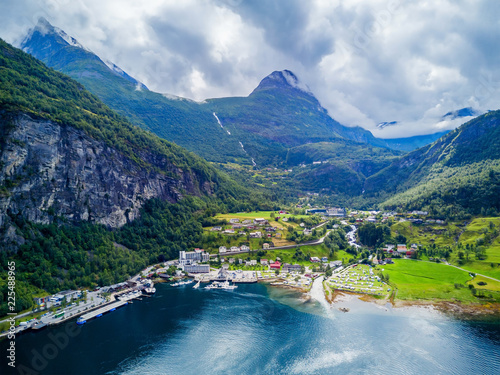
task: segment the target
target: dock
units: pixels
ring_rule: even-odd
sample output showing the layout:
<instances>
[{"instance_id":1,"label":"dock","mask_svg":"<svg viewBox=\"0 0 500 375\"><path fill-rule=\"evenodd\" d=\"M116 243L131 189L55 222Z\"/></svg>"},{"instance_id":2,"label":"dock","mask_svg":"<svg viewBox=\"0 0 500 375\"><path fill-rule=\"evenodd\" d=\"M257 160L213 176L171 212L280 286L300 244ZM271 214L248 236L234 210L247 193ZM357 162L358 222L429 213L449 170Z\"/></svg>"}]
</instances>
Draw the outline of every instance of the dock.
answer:
<instances>
[{"instance_id":1,"label":"dock","mask_svg":"<svg viewBox=\"0 0 500 375\"><path fill-rule=\"evenodd\" d=\"M117 301L112 303L98 309L90 312L83 315L78 319L77 324L81 324L80 325L85 323L89 320L98 317L102 316L103 314L107 312L114 311L115 309L127 304L129 303L126 301Z\"/></svg>"}]
</instances>

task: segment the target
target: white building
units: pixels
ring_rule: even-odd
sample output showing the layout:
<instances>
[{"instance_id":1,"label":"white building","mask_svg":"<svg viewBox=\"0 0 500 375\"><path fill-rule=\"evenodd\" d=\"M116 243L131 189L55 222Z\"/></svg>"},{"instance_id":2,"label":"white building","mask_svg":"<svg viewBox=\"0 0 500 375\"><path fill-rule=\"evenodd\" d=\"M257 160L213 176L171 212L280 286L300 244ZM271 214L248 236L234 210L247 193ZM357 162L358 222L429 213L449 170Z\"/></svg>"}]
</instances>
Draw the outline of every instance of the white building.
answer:
<instances>
[{"instance_id":1,"label":"white building","mask_svg":"<svg viewBox=\"0 0 500 375\"><path fill-rule=\"evenodd\" d=\"M192 273L209 273L210 271L210 266L207 264L194 264L192 265L184 265L183 268L185 272Z\"/></svg>"}]
</instances>

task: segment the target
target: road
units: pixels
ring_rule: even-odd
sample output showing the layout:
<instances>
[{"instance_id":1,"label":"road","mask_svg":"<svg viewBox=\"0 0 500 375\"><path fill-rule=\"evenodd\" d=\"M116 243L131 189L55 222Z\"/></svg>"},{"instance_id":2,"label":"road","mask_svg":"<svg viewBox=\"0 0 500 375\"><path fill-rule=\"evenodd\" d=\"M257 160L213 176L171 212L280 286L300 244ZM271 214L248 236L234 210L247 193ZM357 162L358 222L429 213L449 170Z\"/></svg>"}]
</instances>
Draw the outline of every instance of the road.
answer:
<instances>
[{"instance_id":1,"label":"road","mask_svg":"<svg viewBox=\"0 0 500 375\"><path fill-rule=\"evenodd\" d=\"M76 303L68 305L65 307L60 307L55 313L47 311L47 312L36 320L47 324L48 325L57 324L63 320L68 319L85 310L93 308L106 302L106 299L100 296L97 292L93 291L87 293L87 297L85 302L80 301L79 305L76 305ZM20 326L16 327L16 334L25 330L31 327L31 325L35 323L34 319L25 326ZM27 315L31 314L31 312L27 313L16 315L16 320ZM54 316L63 311L65 311L64 317L55 318ZM53 303L47 302L47 308L53 307ZM1 321L0 323L8 320L8 318Z\"/></svg>"}]
</instances>

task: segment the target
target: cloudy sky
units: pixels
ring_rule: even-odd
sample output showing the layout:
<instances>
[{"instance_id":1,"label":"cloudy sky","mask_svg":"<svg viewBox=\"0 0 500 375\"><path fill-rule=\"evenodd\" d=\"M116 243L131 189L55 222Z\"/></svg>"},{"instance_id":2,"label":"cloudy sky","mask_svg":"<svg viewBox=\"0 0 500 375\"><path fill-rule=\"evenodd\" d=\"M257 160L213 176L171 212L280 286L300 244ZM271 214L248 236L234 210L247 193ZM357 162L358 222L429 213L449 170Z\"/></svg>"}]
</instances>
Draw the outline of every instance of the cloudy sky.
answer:
<instances>
[{"instance_id":1,"label":"cloudy sky","mask_svg":"<svg viewBox=\"0 0 500 375\"><path fill-rule=\"evenodd\" d=\"M115 0L1 0L0 5L0 37L17 46L29 28L34 26L41 15L104 59L110 60L155 91L179 95L197 100L213 97L248 95L263 77L275 70L291 69L314 93L333 118L346 125L360 125L370 130L377 136L387 138L429 133L458 126L463 120L441 121L441 117L449 111L471 106L480 112L500 107L500 0L307 0ZM398 125L379 130L375 125L385 121L398 121Z\"/></svg>"}]
</instances>

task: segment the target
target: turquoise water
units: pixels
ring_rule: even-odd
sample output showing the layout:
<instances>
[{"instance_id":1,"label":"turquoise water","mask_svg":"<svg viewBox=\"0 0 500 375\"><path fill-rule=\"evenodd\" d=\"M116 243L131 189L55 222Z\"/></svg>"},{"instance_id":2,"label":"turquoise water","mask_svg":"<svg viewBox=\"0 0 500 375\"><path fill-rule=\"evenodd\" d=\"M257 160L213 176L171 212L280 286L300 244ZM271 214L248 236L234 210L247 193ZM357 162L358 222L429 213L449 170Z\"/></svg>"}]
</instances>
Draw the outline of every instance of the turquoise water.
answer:
<instances>
[{"instance_id":1,"label":"turquoise water","mask_svg":"<svg viewBox=\"0 0 500 375\"><path fill-rule=\"evenodd\" d=\"M77 328L74 321L39 332L22 335L16 339L16 372L6 365L6 360L2 360L0 373L66 374L332 374L500 374L500 324L463 322L445 317L441 314L423 309L396 310L358 301L349 301L350 312L345 313L329 308L313 299L306 300L296 293L258 284L242 286L233 291L192 289L192 284L176 288L163 283L157 286L157 296L135 302ZM2 353L6 353L7 345L5 341L0 344Z\"/></svg>"}]
</instances>

